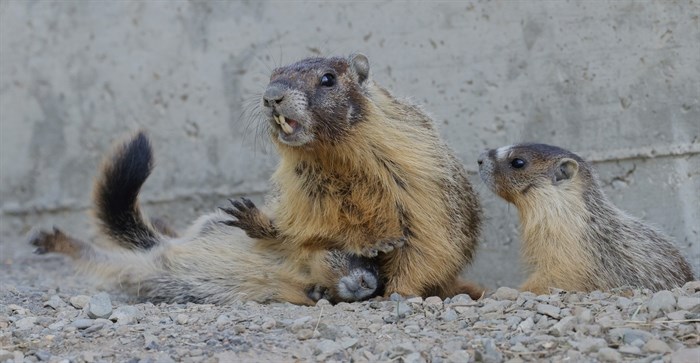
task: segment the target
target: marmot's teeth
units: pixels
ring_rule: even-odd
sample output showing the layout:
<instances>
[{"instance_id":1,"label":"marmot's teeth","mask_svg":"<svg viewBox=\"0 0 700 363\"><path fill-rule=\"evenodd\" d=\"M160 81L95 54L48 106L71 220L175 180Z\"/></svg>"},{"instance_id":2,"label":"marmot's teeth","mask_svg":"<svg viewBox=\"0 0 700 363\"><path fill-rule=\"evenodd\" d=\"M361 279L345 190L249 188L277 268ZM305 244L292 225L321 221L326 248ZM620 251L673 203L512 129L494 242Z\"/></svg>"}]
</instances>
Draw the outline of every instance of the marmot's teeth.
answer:
<instances>
[{"instance_id":1,"label":"marmot's teeth","mask_svg":"<svg viewBox=\"0 0 700 363\"><path fill-rule=\"evenodd\" d=\"M278 123L282 128L283 131L287 134L292 134L294 130L293 129L286 121L285 117L281 115L279 115L278 118Z\"/></svg>"}]
</instances>

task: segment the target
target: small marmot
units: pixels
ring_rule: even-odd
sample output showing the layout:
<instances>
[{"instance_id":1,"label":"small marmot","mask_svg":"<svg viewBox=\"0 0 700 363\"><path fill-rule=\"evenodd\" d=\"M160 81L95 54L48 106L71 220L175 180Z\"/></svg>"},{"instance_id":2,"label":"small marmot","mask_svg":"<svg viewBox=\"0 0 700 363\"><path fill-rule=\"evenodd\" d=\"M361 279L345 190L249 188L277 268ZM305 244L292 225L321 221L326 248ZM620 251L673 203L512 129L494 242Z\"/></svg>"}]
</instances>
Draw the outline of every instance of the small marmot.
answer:
<instances>
[{"instance_id":1,"label":"small marmot","mask_svg":"<svg viewBox=\"0 0 700 363\"><path fill-rule=\"evenodd\" d=\"M201 217L181 236L159 220L145 221L138 204L139 190L151 171L153 163L150 143L143 133L139 133L121 146L107 159L96 183L94 195L95 213L100 225L101 237L108 239L106 248L70 236L55 228L52 232L38 231L29 240L39 254L52 252L64 254L72 258L85 275L97 277L114 284L129 293L151 302L183 303L187 302L224 304L239 300L250 300L260 302L289 302L297 304L311 305L322 296L334 302L362 300L382 294L382 281L379 276L378 261L340 251L318 251L309 258L310 266L299 266L288 262L285 256L265 248L239 230L234 230L222 223L229 219L226 214L219 212Z\"/></svg>"},{"instance_id":2,"label":"small marmot","mask_svg":"<svg viewBox=\"0 0 700 363\"><path fill-rule=\"evenodd\" d=\"M317 250L339 249L353 254L380 258L382 273L386 279L385 295L450 296L459 293L468 293L475 298L481 296L481 289L459 279L460 272L474 258L480 226L480 206L462 165L441 139L430 117L418 107L396 97L370 79L368 58L356 53L347 58L309 58L274 70L262 98L262 117L282 159L272 178L275 193L270 204L271 215L259 214L255 224L265 227L248 235L269 239L269 247L287 255L289 260L304 264L308 254Z\"/></svg>"},{"instance_id":3,"label":"small marmot","mask_svg":"<svg viewBox=\"0 0 700 363\"><path fill-rule=\"evenodd\" d=\"M579 156L561 148L542 144L519 144L486 151L478 159L480 176L487 186L497 195L516 206L519 212L523 261L533 271L521 288L536 293L548 293L550 288L578 291L606 290L626 286L646 288L654 290L671 289L693 279L692 270L673 243L662 233L625 213L613 205L602 191L593 168Z\"/></svg>"}]
</instances>

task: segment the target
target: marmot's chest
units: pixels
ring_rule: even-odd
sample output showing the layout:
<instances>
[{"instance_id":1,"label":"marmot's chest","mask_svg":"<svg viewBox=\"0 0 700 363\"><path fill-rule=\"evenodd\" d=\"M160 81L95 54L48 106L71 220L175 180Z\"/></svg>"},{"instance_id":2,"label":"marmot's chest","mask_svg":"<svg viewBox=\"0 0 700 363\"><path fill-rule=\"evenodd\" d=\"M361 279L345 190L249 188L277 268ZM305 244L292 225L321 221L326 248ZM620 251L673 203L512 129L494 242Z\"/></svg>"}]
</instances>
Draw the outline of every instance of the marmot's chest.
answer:
<instances>
[{"instance_id":1,"label":"marmot's chest","mask_svg":"<svg viewBox=\"0 0 700 363\"><path fill-rule=\"evenodd\" d=\"M322 238L332 240L374 240L384 238L400 237L401 225L396 196L378 177L350 173L341 175L329 173L319 174L308 172L296 175L296 179L282 194L281 204L288 207L293 206L294 210L284 214L278 223L284 233L301 240Z\"/></svg>"}]
</instances>

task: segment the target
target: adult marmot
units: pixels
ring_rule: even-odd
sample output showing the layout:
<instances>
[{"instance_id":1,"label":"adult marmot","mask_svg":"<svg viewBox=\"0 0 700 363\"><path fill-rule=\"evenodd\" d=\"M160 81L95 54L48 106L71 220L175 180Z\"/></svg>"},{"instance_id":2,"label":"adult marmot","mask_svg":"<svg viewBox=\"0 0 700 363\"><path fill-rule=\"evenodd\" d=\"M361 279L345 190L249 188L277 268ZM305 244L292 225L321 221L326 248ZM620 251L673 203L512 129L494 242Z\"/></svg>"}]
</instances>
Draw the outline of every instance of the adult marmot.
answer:
<instances>
[{"instance_id":1,"label":"adult marmot","mask_svg":"<svg viewBox=\"0 0 700 363\"><path fill-rule=\"evenodd\" d=\"M601 190L596 174L590 165L577 155L558 147L540 144L520 144L490 150L482 154L478 161L481 178L492 191L517 207L519 211L523 261L533 270L521 289L546 294L550 287L568 290L587 291L628 286L648 288L654 290L669 289L693 280L691 268L670 240L659 231L628 215L613 205Z\"/></svg>"}]
</instances>

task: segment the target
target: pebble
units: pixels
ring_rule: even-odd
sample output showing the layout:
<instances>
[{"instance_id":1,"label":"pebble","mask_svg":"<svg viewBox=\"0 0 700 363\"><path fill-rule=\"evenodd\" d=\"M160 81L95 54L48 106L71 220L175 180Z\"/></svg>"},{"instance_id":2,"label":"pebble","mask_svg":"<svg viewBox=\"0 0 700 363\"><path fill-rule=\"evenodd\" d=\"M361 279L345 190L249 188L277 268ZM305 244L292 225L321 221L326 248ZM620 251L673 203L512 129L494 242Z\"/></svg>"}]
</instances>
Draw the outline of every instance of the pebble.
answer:
<instances>
[{"instance_id":1,"label":"pebble","mask_svg":"<svg viewBox=\"0 0 700 363\"><path fill-rule=\"evenodd\" d=\"M537 304L536 308L538 313L549 316L555 319L558 319L561 309L558 307L547 304Z\"/></svg>"},{"instance_id":2,"label":"pebble","mask_svg":"<svg viewBox=\"0 0 700 363\"><path fill-rule=\"evenodd\" d=\"M669 312L673 310L676 304L676 299L672 292L667 290L661 290L663 291L656 292L647 303L648 309L651 315L656 317L659 312Z\"/></svg>"},{"instance_id":3,"label":"pebble","mask_svg":"<svg viewBox=\"0 0 700 363\"><path fill-rule=\"evenodd\" d=\"M95 320L89 319L76 319L71 325L78 329L85 329L93 325L94 321Z\"/></svg>"},{"instance_id":4,"label":"pebble","mask_svg":"<svg viewBox=\"0 0 700 363\"><path fill-rule=\"evenodd\" d=\"M271 318L267 317L269 318L265 318L261 326L263 328L261 329L268 330L273 328L276 326L276 322L275 319Z\"/></svg>"},{"instance_id":5,"label":"pebble","mask_svg":"<svg viewBox=\"0 0 700 363\"><path fill-rule=\"evenodd\" d=\"M27 330L32 328L35 324L37 320L37 317L27 317L19 320L15 322L15 327L20 330Z\"/></svg>"},{"instance_id":6,"label":"pebble","mask_svg":"<svg viewBox=\"0 0 700 363\"><path fill-rule=\"evenodd\" d=\"M456 350L450 354L447 358L447 362L450 363L461 363L468 362L470 361L470 357L469 353L465 350Z\"/></svg>"},{"instance_id":7,"label":"pebble","mask_svg":"<svg viewBox=\"0 0 700 363\"><path fill-rule=\"evenodd\" d=\"M598 357L601 361L606 362L618 362L622 360L622 356L617 350L607 347L605 347L598 350Z\"/></svg>"},{"instance_id":8,"label":"pebble","mask_svg":"<svg viewBox=\"0 0 700 363\"><path fill-rule=\"evenodd\" d=\"M499 363L503 361L503 356L500 350L495 344L493 339L486 339L483 343L483 350L477 349L475 353L475 357L476 361L480 361L486 363Z\"/></svg>"},{"instance_id":9,"label":"pebble","mask_svg":"<svg viewBox=\"0 0 700 363\"><path fill-rule=\"evenodd\" d=\"M0 349L0 362L4 362L7 360L13 359L14 358L14 354L12 352L2 349Z\"/></svg>"},{"instance_id":10,"label":"pebble","mask_svg":"<svg viewBox=\"0 0 700 363\"><path fill-rule=\"evenodd\" d=\"M109 294L103 292L95 295L90 298L88 308L88 316L92 318L109 318L112 313L112 305L111 300Z\"/></svg>"},{"instance_id":11,"label":"pebble","mask_svg":"<svg viewBox=\"0 0 700 363\"><path fill-rule=\"evenodd\" d=\"M519 291L515 289L508 287L499 287L491 296L492 299L499 300L515 300L517 299L519 295Z\"/></svg>"},{"instance_id":12,"label":"pebble","mask_svg":"<svg viewBox=\"0 0 700 363\"><path fill-rule=\"evenodd\" d=\"M120 306L115 309L110 316L108 320L124 325L132 324L143 318L144 314L137 308L129 305Z\"/></svg>"},{"instance_id":13,"label":"pebble","mask_svg":"<svg viewBox=\"0 0 700 363\"><path fill-rule=\"evenodd\" d=\"M44 306L48 306L54 309L54 310L58 310L67 304L57 295L52 295L49 299L49 300L45 302Z\"/></svg>"},{"instance_id":14,"label":"pebble","mask_svg":"<svg viewBox=\"0 0 700 363\"><path fill-rule=\"evenodd\" d=\"M448 309L442 313L440 318L444 321L446 322L450 322L458 319L458 315L455 310L452 309Z\"/></svg>"},{"instance_id":15,"label":"pebble","mask_svg":"<svg viewBox=\"0 0 700 363\"><path fill-rule=\"evenodd\" d=\"M580 340L577 344L578 348L580 352L585 354L587 353L596 352L600 349L607 346L606 340L599 338L587 337Z\"/></svg>"},{"instance_id":16,"label":"pebble","mask_svg":"<svg viewBox=\"0 0 700 363\"><path fill-rule=\"evenodd\" d=\"M330 355L342 349L341 345L332 340L322 339L316 346L315 351L317 355Z\"/></svg>"},{"instance_id":17,"label":"pebble","mask_svg":"<svg viewBox=\"0 0 700 363\"><path fill-rule=\"evenodd\" d=\"M76 295L78 296L74 296L69 299L69 303L74 307L78 309L82 309L88 304L90 300L90 296L80 295Z\"/></svg>"},{"instance_id":18,"label":"pebble","mask_svg":"<svg viewBox=\"0 0 700 363\"><path fill-rule=\"evenodd\" d=\"M679 296L677 302L678 309L689 311L693 311L700 310L700 297L697 297Z\"/></svg>"},{"instance_id":19,"label":"pebble","mask_svg":"<svg viewBox=\"0 0 700 363\"><path fill-rule=\"evenodd\" d=\"M417 297L413 297L406 299L407 304L408 303L415 304L422 304L423 302L423 298L419 296Z\"/></svg>"},{"instance_id":20,"label":"pebble","mask_svg":"<svg viewBox=\"0 0 700 363\"><path fill-rule=\"evenodd\" d=\"M682 348L676 351L672 354L670 359L670 363L697 363L700 356L700 346L695 348Z\"/></svg>"},{"instance_id":21,"label":"pebble","mask_svg":"<svg viewBox=\"0 0 700 363\"><path fill-rule=\"evenodd\" d=\"M672 351L668 344L661 340L655 338L647 341L647 342L642 348L645 352L654 353L666 353Z\"/></svg>"},{"instance_id":22,"label":"pebble","mask_svg":"<svg viewBox=\"0 0 700 363\"><path fill-rule=\"evenodd\" d=\"M569 331L571 331L576 324L576 317L568 316L563 318L558 322L553 325L549 330L550 334L557 337L565 336Z\"/></svg>"},{"instance_id":23,"label":"pebble","mask_svg":"<svg viewBox=\"0 0 700 363\"><path fill-rule=\"evenodd\" d=\"M405 300L403 296L400 294L395 292L390 295L389 300L392 301L398 302L403 301Z\"/></svg>"},{"instance_id":24,"label":"pebble","mask_svg":"<svg viewBox=\"0 0 700 363\"><path fill-rule=\"evenodd\" d=\"M639 347L630 345L623 345L618 348L619 352L623 354L639 355L643 354L641 349Z\"/></svg>"},{"instance_id":25,"label":"pebble","mask_svg":"<svg viewBox=\"0 0 700 363\"><path fill-rule=\"evenodd\" d=\"M436 296L432 296L425 299L424 305L429 306L442 306L443 302L441 298Z\"/></svg>"},{"instance_id":26,"label":"pebble","mask_svg":"<svg viewBox=\"0 0 700 363\"><path fill-rule=\"evenodd\" d=\"M314 331L311 329L299 329L296 333L295 335L297 339L302 340L306 340L312 338L313 336Z\"/></svg>"},{"instance_id":27,"label":"pebble","mask_svg":"<svg viewBox=\"0 0 700 363\"><path fill-rule=\"evenodd\" d=\"M187 324L188 320L188 316L185 314L178 314L176 318L176 323L180 325L184 325Z\"/></svg>"}]
</instances>

